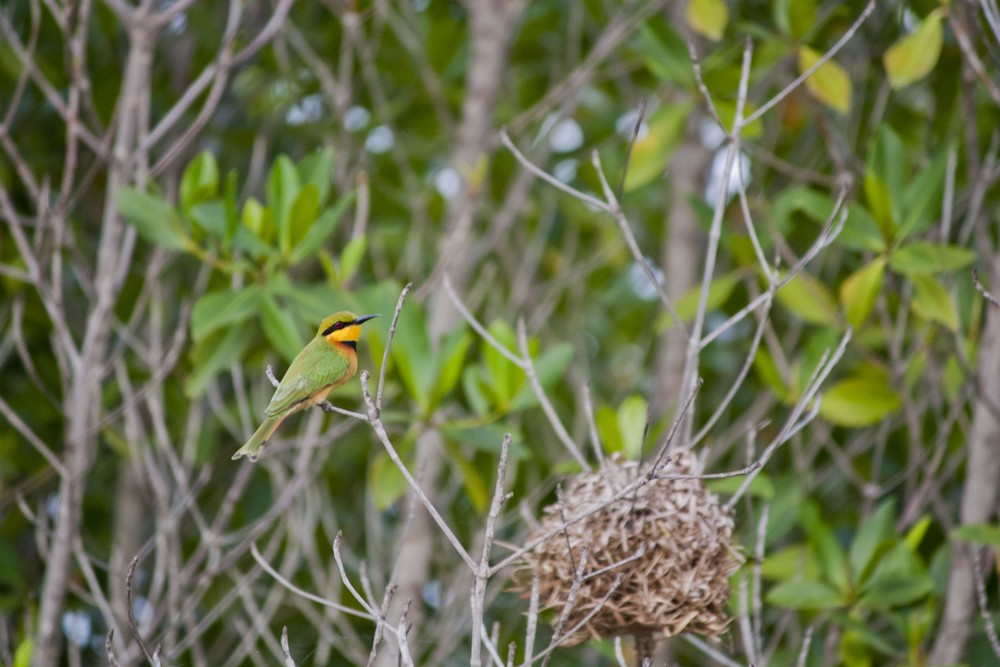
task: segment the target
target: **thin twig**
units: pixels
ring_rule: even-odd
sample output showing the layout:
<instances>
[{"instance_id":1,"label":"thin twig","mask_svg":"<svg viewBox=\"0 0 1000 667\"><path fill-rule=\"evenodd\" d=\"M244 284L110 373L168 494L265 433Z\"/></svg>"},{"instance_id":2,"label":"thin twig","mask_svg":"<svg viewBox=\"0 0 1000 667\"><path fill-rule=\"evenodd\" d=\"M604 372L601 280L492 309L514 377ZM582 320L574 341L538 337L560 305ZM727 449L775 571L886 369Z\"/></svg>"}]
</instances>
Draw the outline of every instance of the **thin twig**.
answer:
<instances>
[{"instance_id":1,"label":"thin twig","mask_svg":"<svg viewBox=\"0 0 1000 667\"><path fill-rule=\"evenodd\" d=\"M283 626L281 635L280 644L284 658L284 667L296 667L296 664L291 655L288 637L288 630L287 626Z\"/></svg>"},{"instance_id":2,"label":"thin twig","mask_svg":"<svg viewBox=\"0 0 1000 667\"><path fill-rule=\"evenodd\" d=\"M993 294L986 290L980 281L978 275L978 267L974 267L972 270L972 279L976 290L990 303L995 307L1000 308L1000 301Z\"/></svg>"},{"instance_id":3,"label":"thin twig","mask_svg":"<svg viewBox=\"0 0 1000 667\"><path fill-rule=\"evenodd\" d=\"M507 348L493 337L485 327L473 316L457 293L448 275L445 271L442 276L442 282L448 295L452 302L472 328L488 343L502 355L517 366L523 369L526 362Z\"/></svg>"},{"instance_id":4,"label":"thin twig","mask_svg":"<svg viewBox=\"0 0 1000 667\"><path fill-rule=\"evenodd\" d=\"M394 336L397 323L406 298L412 286L412 282L405 285L399 296L387 336L387 341L383 356L382 365L380 370L375 407L377 416L381 415L383 396L383 392L388 364L391 345Z\"/></svg>"},{"instance_id":5,"label":"thin twig","mask_svg":"<svg viewBox=\"0 0 1000 667\"><path fill-rule=\"evenodd\" d=\"M139 561L138 555L132 559L126 574L125 583L127 614L128 621L134 637L142 650L147 659L151 664L158 665L158 659L154 661L154 655L149 650L140 632L134 615L133 592L133 585L135 572ZM155 650L158 654L159 647Z\"/></svg>"}]
</instances>

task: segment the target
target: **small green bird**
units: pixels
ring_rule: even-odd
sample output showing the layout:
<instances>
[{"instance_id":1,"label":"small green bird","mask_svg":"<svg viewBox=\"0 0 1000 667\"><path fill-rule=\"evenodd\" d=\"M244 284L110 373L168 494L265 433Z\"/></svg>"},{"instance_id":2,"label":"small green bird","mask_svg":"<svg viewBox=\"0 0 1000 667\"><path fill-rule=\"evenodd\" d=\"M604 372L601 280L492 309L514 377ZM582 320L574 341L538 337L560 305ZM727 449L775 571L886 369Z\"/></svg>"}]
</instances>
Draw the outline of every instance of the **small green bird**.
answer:
<instances>
[{"instance_id":1,"label":"small green bird","mask_svg":"<svg viewBox=\"0 0 1000 667\"><path fill-rule=\"evenodd\" d=\"M260 450L284 419L294 413L322 402L330 392L352 378L357 370L357 346L362 324L378 315L359 316L347 311L342 311L326 317L320 325L315 338L296 356L282 379L265 411L266 419L246 443L231 457L235 461L245 455L253 463L259 458Z\"/></svg>"}]
</instances>

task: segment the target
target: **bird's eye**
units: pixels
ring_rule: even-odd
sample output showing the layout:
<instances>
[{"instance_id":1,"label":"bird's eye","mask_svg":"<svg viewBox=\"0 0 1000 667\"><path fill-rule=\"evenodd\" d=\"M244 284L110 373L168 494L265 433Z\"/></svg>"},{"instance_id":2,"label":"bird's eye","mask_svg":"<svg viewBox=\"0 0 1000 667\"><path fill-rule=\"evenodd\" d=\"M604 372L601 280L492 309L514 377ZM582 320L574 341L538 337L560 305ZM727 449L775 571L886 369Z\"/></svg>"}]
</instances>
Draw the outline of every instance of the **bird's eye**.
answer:
<instances>
[{"instance_id":1,"label":"bird's eye","mask_svg":"<svg viewBox=\"0 0 1000 667\"><path fill-rule=\"evenodd\" d=\"M344 327L344 323L342 321L338 321L334 323L333 328L335 330L340 330Z\"/></svg>"}]
</instances>

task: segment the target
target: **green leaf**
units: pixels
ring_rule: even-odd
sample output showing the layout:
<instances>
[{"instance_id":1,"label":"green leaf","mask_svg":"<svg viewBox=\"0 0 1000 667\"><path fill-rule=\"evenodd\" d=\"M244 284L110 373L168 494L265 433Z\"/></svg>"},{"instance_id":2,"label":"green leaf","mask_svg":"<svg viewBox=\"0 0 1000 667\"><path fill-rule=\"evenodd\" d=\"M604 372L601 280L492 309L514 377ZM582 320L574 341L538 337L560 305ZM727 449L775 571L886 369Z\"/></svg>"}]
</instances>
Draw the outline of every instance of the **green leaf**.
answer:
<instances>
[{"instance_id":1,"label":"green leaf","mask_svg":"<svg viewBox=\"0 0 1000 667\"><path fill-rule=\"evenodd\" d=\"M883 61L892 89L899 89L922 79L930 73L938 61L942 49L943 37L942 23L943 9L939 8L931 12L920 24L914 32L900 39L886 51Z\"/></svg>"},{"instance_id":2,"label":"green leaf","mask_svg":"<svg viewBox=\"0 0 1000 667\"><path fill-rule=\"evenodd\" d=\"M837 307L833 297L826 286L816 278L804 272L799 272L780 288L775 294L775 299L794 314L806 322L823 325L832 325L837 323Z\"/></svg>"},{"instance_id":3,"label":"green leaf","mask_svg":"<svg viewBox=\"0 0 1000 667\"><path fill-rule=\"evenodd\" d=\"M268 176L266 186L268 205L272 212L275 225L277 232L280 250L283 255L288 253L291 248L291 209L298 195L300 185L298 173L294 164L287 156L281 155L276 160Z\"/></svg>"},{"instance_id":4,"label":"green leaf","mask_svg":"<svg viewBox=\"0 0 1000 667\"><path fill-rule=\"evenodd\" d=\"M992 547L996 548L1000 548L1000 527L994 524L982 523L963 524L950 532L950 540L959 540Z\"/></svg>"},{"instance_id":5,"label":"green leaf","mask_svg":"<svg viewBox=\"0 0 1000 667\"><path fill-rule=\"evenodd\" d=\"M924 597L932 591L932 583L921 560L906 542L900 542L881 557L868 580L861 589L860 604L871 609L886 610L910 604Z\"/></svg>"},{"instance_id":6,"label":"green leaf","mask_svg":"<svg viewBox=\"0 0 1000 667\"><path fill-rule=\"evenodd\" d=\"M925 535L931 524L931 517L927 516L923 516L908 530L904 540L909 547L916 552Z\"/></svg>"},{"instance_id":7,"label":"green leaf","mask_svg":"<svg viewBox=\"0 0 1000 667\"><path fill-rule=\"evenodd\" d=\"M901 198L902 220L896 235L897 241L901 241L927 228L933 220L941 201L941 194L946 177L948 158L952 146L949 146L939 152L929 164L923 168L916 178L905 187Z\"/></svg>"},{"instance_id":8,"label":"green leaf","mask_svg":"<svg viewBox=\"0 0 1000 667\"><path fill-rule=\"evenodd\" d=\"M823 578L843 593L849 592L850 588L847 555L830 527L814 502L809 501L802 505L800 512L800 524L817 556L823 573Z\"/></svg>"},{"instance_id":9,"label":"green leaf","mask_svg":"<svg viewBox=\"0 0 1000 667\"><path fill-rule=\"evenodd\" d=\"M684 39L674 27L661 16L654 16L639 27L635 50L642 59L647 69L656 77L662 81L673 84L685 89L692 89L695 81L689 53Z\"/></svg>"},{"instance_id":10,"label":"green leaf","mask_svg":"<svg viewBox=\"0 0 1000 667\"><path fill-rule=\"evenodd\" d=\"M774 484L770 477L764 473L760 473L752 480L747 492L752 496L767 502L771 501L775 495L775 489ZM718 495L730 495L736 492L744 483L743 476L709 480L706 481L706 486L714 493Z\"/></svg>"},{"instance_id":11,"label":"green leaf","mask_svg":"<svg viewBox=\"0 0 1000 667\"><path fill-rule=\"evenodd\" d=\"M197 204L191 207L189 211L189 216L199 227L218 239L224 239L227 232L226 208L224 202L216 200Z\"/></svg>"},{"instance_id":12,"label":"green leaf","mask_svg":"<svg viewBox=\"0 0 1000 667\"><path fill-rule=\"evenodd\" d=\"M626 398L619 407L617 413L618 427L622 437L624 455L631 460L639 460L648 418L648 405L646 399L640 395L633 395Z\"/></svg>"},{"instance_id":13,"label":"green leaf","mask_svg":"<svg viewBox=\"0 0 1000 667\"><path fill-rule=\"evenodd\" d=\"M437 406L443 398L447 396L458 382L462 372L467 352L474 339L468 332L461 329L447 336L441 345L437 356L441 359L437 371L437 376L432 393L431 406Z\"/></svg>"},{"instance_id":14,"label":"green leaf","mask_svg":"<svg viewBox=\"0 0 1000 667\"><path fill-rule=\"evenodd\" d=\"M172 250L186 250L191 242L182 231L182 226L177 213L164 199L130 188L120 188L116 195L116 204L121 215L133 225L140 237L153 244Z\"/></svg>"},{"instance_id":15,"label":"green leaf","mask_svg":"<svg viewBox=\"0 0 1000 667\"><path fill-rule=\"evenodd\" d=\"M911 307L914 313L925 320L938 322L954 333L958 328L958 315L956 307L948 291L934 276L918 274L909 276L915 288L915 293L911 303Z\"/></svg>"},{"instance_id":16,"label":"green leaf","mask_svg":"<svg viewBox=\"0 0 1000 667\"><path fill-rule=\"evenodd\" d=\"M348 281L356 274L367 248L367 241L366 236L362 235L352 239L347 245L341 253L339 277L341 283Z\"/></svg>"},{"instance_id":17,"label":"green leaf","mask_svg":"<svg viewBox=\"0 0 1000 667\"><path fill-rule=\"evenodd\" d=\"M192 338L197 342L221 327L242 322L259 312L261 303L262 291L259 285L250 285L238 290L222 290L203 294L194 305L191 316L191 328Z\"/></svg>"},{"instance_id":18,"label":"green leaf","mask_svg":"<svg viewBox=\"0 0 1000 667\"><path fill-rule=\"evenodd\" d=\"M332 184L334 152L332 148L326 147L309 154L300 161L297 168L301 183L314 185L318 194L318 201L320 206L326 203Z\"/></svg>"},{"instance_id":19,"label":"green leaf","mask_svg":"<svg viewBox=\"0 0 1000 667\"><path fill-rule=\"evenodd\" d=\"M301 240L295 247L290 256L291 263L296 264L312 256L315 251L320 247L333 232L342 216L354 199L354 194L350 193L340 198L333 206L324 210L312 224Z\"/></svg>"},{"instance_id":20,"label":"green leaf","mask_svg":"<svg viewBox=\"0 0 1000 667\"><path fill-rule=\"evenodd\" d=\"M289 230L290 248L295 248L305 237L310 229L316 222L319 209L319 192L313 184L306 184L299 191L289 213ZM289 249L289 258L291 253Z\"/></svg>"},{"instance_id":21,"label":"green leaf","mask_svg":"<svg viewBox=\"0 0 1000 667\"><path fill-rule=\"evenodd\" d=\"M370 464L368 470L368 481L367 488L371 496L373 504L378 511L385 511L403 497L407 489L407 480L386 453L381 453Z\"/></svg>"},{"instance_id":22,"label":"green leaf","mask_svg":"<svg viewBox=\"0 0 1000 667\"><path fill-rule=\"evenodd\" d=\"M864 188L870 211L878 224L886 240L891 240L896 236L900 215L897 199L902 195L908 166L906 150L898 135L887 123L882 123L878 128L875 139L867 159L864 181Z\"/></svg>"},{"instance_id":23,"label":"green leaf","mask_svg":"<svg viewBox=\"0 0 1000 667\"><path fill-rule=\"evenodd\" d=\"M251 339L240 327L233 327L224 333L220 331L197 344L193 356L193 362L194 370L188 378L185 385L185 393L190 397L197 397L203 394L209 382L221 371L240 361Z\"/></svg>"},{"instance_id":24,"label":"green leaf","mask_svg":"<svg viewBox=\"0 0 1000 667\"><path fill-rule=\"evenodd\" d=\"M775 4L775 19L782 30L795 38L802 39L815 27L816 23L817 6L815 0L778 0Z\"/></svg>"},{"instance_id":25,"label":"green leaf","mask_svg":"<svg viewBox=\"0 0 1000 667\"><path fill-rule=\"evenodd\" d=\"M723 0L690 0L687 9L686 18L693 31L713 41L718 41L723 37L728 20L728 8Z\"/></svg>"},{"instance_id":26,"label":"green leaf","mask_svg":"<svg viewBox=\"0 0 1000 667\"><path fill-rule=\"evenodd\" d=\"M895 503L891 498L880 504L876 510L869 516L856 535L849 548L849 559L852 575L852 580L856 583L863 583L866 579L880 549L884 547L886 542L894 538L896 533L894 525L895 513Z\"/></svg>"},{"instance_id":27,"label":"green leaf","mask_svg":"<svg viewBox=\"0 0 1000 667\"><path fill-rule=\"evenodd\" d=\"M815 98L828 107L842 114L846 114L850 111L852 91L850 79L845 71L831 58L818 68L805 82L806 88ZM823 55L807 46L801 46L799 50L799 73L804 73L816 64Z\"/></svg>"},{"instance_id":28,"label":"green leaf","mask_svg":"<svg viewBox=\"0 0 1000 667\"><path fill-rule=\"evenodd\" d=\"M565 372L571 362L575 352L573 346L568 343L560 343L549 348L533 360L539 383L545 390L549 390ZM510 410L520 410L537 405L538 401L534 390L520 369L517 374L525 379L510 405Z\"/></svg>"},{"instance_id":29,"label":"green leaf","mask_svg":"<svg viewBox=\"0 0 1000 667\"><path fill-rule=\"evenodd\" d=\"M692 109L690 101L663 106L651 115L648 122L648 134L635 142L624 184L625 192L631 192L651 183L663 175L670 157L682 138L685 123Z\"/></svg>"},{"instance_id":30,"label":"green leaf","mask_svg":"<svg viewBox=\"0 0 1000 667\"><path fill-rule=\"evenodd\" d=\"M254 198L250 197L245 201L242 212L241 219L242 225L260 239L267 241L269 237L265 228L265 210L262 204Z\"/></svg>"},{"instance_id":31,"label":"green leaf","mask_svg":"<svg viewBox=\"0 0 1000 667\"><path fill-rule=\"evenodd\" d=\"M435 378L435 373L424 311L419 305L409 305L401 311L391 352L394 364L410 397L420 406L422 412L426 413L430 405L432 388Z\"/></svg>"},{"instance_id":32,"label":"green leaf","mask_svg":"<svg viewBox=\"0 0 1000 667\"><path fill-rule=\"evenodd\" d=\"M777 549L766 554L761 564L761 573L763 578L773 581L802 580L819 580L822 573L820 565L805 544L795 544L782 549Z\"/></svg>"},{"instance_id":33,"label":"green leaf","mask_svg":"<svg viewBox=\"0 0 1000 667\"><path fill-rule=\"evenodd\" d=\"M498 351L491 345L483 345L483 358L488 374L487 383L492 392L498 408L505 412L510 409L510 403L523 381L523 373L517 366ZM489 332L498 342L509 350L516 349L514 330L504 320L496 320L488 328Z\"/></svg>"},{"instance_id":34,"label":"green leaf","mask_svg":"<svg viewBox=\"0 0 1000 667\"><path fill-rule=\"evenodd\" d=\"M883 288L886 259L880 256L852 274L843 282L840 288L840 299L845 309L848 322L855 328L860 327L868 317L873 307L877 297Z\"/></svg>"},{"instance_id":35,"label":"green leaf","mask_svg":"<svg viewBox=\"0 0 1000 667\"><path fill-rule=\"evenodd\" d=\"M744 275L744 271L735 271L715 278L710 283L706 306L706 312L710 312L719 308L727 301ZM689 289L675 304L675 310L683 322L692 322L696 315L701 289L700 285ZM658 319L657 326L658 333L672 328L677 325L672 315L666 313Z\"/></svg>"},{"instance_id":36,"label":"green leaf","mask_svg":"<svg viewBox=\"0 0 1000 667\"><path fill-rule=\"evenodd\" d=\"M467 366L462 372L462 380L463 394L475 413L479 415L485 415L491 412L491 401L484 390L480 381L480 375L475 367Z\"/></svg>"},{"instance_id":37,"label":"green leaf","mask_svg":"<svg viewBox=\"0 0 1000 667\"><path fill-rule=\"evenodd\" d=\"M13 667L29 667L34 648L34 644L32 640L26 639L19 644L15 652L13 663Z\"/></svg>"},{"instance_id":38,"label":"green leaf","mask_svg":"<svg viewBox=\"0 0 1000 667\"><path fill-rule=\"evenodd\" d=\"M808 218L819 223L826 222L834 208L835 202L827 195L807 187L788 187L774 198L771 208L771 214L777 229L786 235L793 230L793 214L802 213Z\"/></svg>"},{"instance_id":39,"label":"green leaf","mask_svg":"<svg viewBox=\"0 0 1000 667\"><path fill-rule=\"evenodd\" d=\"M602 446L605 452L609 454L620 452L624 449L624 444L616 412L610 406L600 406L595 413L595 421Z\"/></svg>"},{"instance_id":40,"label":"green leaf","mask_svg":"<svg viewBox=\"0 0 1000 667\"><path fill-rule=\"evenodd\" d=\"M458 470L465 490L476 512L481 513L488 511L491 498L491 491L486 480L473 463L464 456L460 448L451 443L446 443L449 460Z\"/></svg>"},{"instance_id":41,"label":"green leaf","mask_svg":"<svg viewBox=\"0 0 1000 667\"><path fill-rule=\"evenodd\" d=\"M291 314L283 311L269 294L264 294L261 305L261 311L264 333L271 344L286 361L291 361L303 348L304 344L298 332Z\"/></svg>"},{"instance_id":42,"label":"green leaf","mask_svg":"<svg viewBox=\"0 0 1000 667\"><path fill-rule=\"evenodd\" d=\"M836 239L836 243L845 247L861 251L869 251L880 254L886 249L886 241L882 230L872 215L861 203L854 203L849 208L842 232Z\"/></svg>"},{"instance_id":43,"label":"green leaf","mask_svg":"<svg viewBox=\"0 0 1000 667\"><path fill-rule=\"evenodd\" d=\"M829 421L835 424L851 427L867 426L878 422L899 409L902 403L900 395L890 388L888 374L876 369L863 374L857 374L840 381L822 395L820 414Z\"/></svg>"},{"instance_id":44,"label":"green leaf","mask_svg":"<svg viewBox=\"0 0 1000 667\"><path fill-rule=\"evenodd\" d=\"M766 599L769 604L792 609L817 611L837 609L848 604L842 594L828 584L819 581L803 580L801 581L786 581L778 584L767 593Z\"/></svg>"},{"instance_id":45,"label":"green leaf","mask_svg":"<svg viewBox=\"0 0 1000 667\"><path fill-rule=\"evenodd\" d=\"M203 151L189 163L184 172L181 180L179 193L182 211L187 212L195 205L215 198L218 192L219 180L219 172L217 163L213 154L208 151Z\"/></svg>"},{"instance_id":46,"label":"green leaf","mask_svg":"<svg viewBox=\"0 0 1000 667\"><path fill-rule=\"evenodd\" d=\"M953 271L970 265L976 260L976 253L971 250L957 246L938 244L922 241L916 241L891 252L889 266L895 271L909 276Z\"/></svg>"}]
</instances>

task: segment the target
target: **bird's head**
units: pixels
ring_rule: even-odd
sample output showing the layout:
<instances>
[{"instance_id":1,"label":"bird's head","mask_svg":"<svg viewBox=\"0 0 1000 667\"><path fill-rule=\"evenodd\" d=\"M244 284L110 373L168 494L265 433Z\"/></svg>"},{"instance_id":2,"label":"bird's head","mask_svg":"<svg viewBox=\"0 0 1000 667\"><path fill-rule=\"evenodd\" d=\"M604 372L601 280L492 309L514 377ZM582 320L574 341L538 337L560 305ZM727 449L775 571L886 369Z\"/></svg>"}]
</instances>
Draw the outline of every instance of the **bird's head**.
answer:
<instances>
[{"instance_id":1,"label":"bird's head","mask_svg":"<svg viewBox=\"0 0 1000 667\"><path fill-rule=\"evenodd\" d=\"M325 337L329 343L344 343L350 345L356 345L361 331L361 324L377 316L376 314L360 316L348 311L340 311L325 318L320 325L317 335Z\"/></svg>"}]
</instances>

